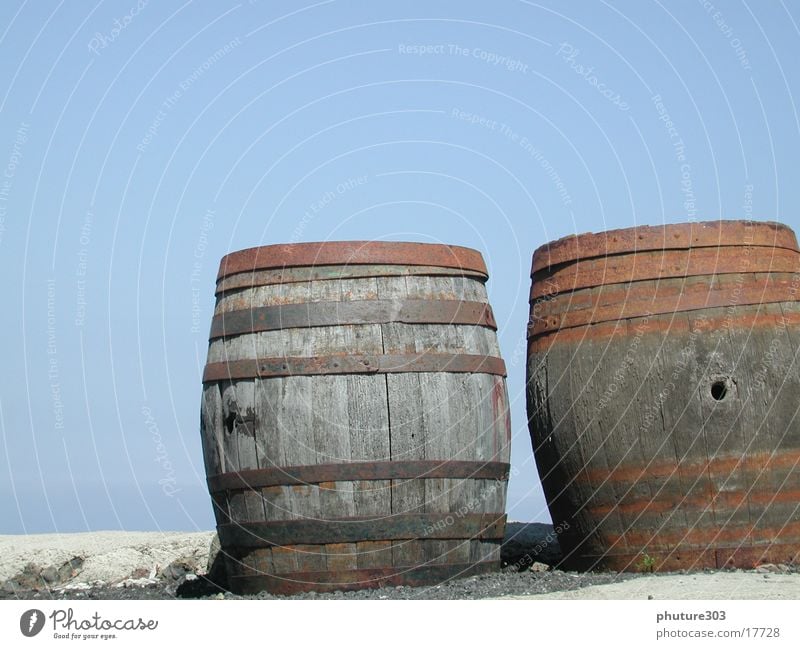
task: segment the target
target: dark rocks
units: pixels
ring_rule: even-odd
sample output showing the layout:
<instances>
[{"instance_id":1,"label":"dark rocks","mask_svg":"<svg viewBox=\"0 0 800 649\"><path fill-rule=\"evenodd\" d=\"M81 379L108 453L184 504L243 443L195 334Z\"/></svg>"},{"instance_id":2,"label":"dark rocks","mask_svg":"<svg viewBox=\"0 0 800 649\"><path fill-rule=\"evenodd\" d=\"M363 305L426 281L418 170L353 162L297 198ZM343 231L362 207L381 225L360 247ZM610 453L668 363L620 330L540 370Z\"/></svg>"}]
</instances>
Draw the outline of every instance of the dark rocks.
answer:
<instances>
[{"instance_id":1,"label":"dark rocks","mask_svg":"<svg viewBox=\"0 0 800 649\"><path fill-rule=\"evenodd\" d=\"M79 573L84 560L80 557L74 557L60 566L52 565L43 567L33 563L28 563L22 571L3 584L3 590L7 592L15 592L21 590L39 591L56 587L71 579Z\"/></svg>"},{"instance_id":2,"label":"dark rocks","mask_svg":"<svg viewBox=\"0 0 800 649\"><path fill-rule=\"evenodd\" d=\"M221 550L218 534L214 534L211 540L206 570L205 579L220 589L227 589L227 573L224 554Z\"/></svg>"},{"instance_id":3,"label":"dark rocks","mask_svg":"<svg viewBox=\"0 0 800 649\"><path fill-rule=\"evenodd\" d=\"M84 564L84 560L81 556L76 556L63 564L58 570L58 582L63 583L73 578L79 574Z\"/></svg>"},{"instance_id":4,"label":"dark rocks","mask_svg":"<svg viewBox=\"0 0 800 649\"><path fill-rule=\"evenodd\" d=\"M59 578L59 574L57 569L53 566L48 566L41 571L41 577L48 585L52 585L58 582Z\"/></svg>"},{"instance_id":5,"label":"dark rocks","mask_svg":"<svg viewBox=\"0 0 800 649\"><path fill-rule=\"evenodd\" d=\"M168 581L180 581L189 573L193 573L194 569L188 561L182 560L176 560L171 563L161 571L161 577Z\"/></svg>"},{"instance_id":6,"label":"dark rocks","mask_svg":"<svg viewBox=\"0 0 800 649\"><path fill-rule=\"evenodd\" d=\"M755 568L755 572L763 574L765 573L782 574L789 574L793 570L787 565L783 564L779 564L765 563L766 564L761 564Z\"/></svg>"},{"instance_id":7,"label":"dark rocks","mask_svg":"<svg viewBox=\"0 0 800 649\"><path fill-rule=\"evenodd\" d=\"M540 523L519 523L511 522L507 524L505 538L501 550L501 560L504 566L513 570L526 570L536 562L543 563L549 566L556 566L563 558L556 534L552 525Z\"/></svg>"}]
</instances>

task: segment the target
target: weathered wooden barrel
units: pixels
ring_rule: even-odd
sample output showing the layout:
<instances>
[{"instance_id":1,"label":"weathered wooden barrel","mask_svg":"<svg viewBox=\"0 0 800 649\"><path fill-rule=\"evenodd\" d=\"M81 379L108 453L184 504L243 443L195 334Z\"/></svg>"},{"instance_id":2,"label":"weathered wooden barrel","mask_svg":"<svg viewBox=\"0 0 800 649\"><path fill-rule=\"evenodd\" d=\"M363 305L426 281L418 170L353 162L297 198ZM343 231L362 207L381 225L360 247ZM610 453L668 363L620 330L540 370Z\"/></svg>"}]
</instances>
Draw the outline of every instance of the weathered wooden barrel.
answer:
<instances>
[{"instance_id":1,"label":"weathered wooden barrel","mask_svg":"<svg viewBox=\"0 0 800 649\"><path fill-rule=\"evenodd\" d=\"M800 560L800 291L800 255L793 231L778 223L720 221L627 229L568 237L542 246L533 255L527 394L529 425L538 470L568 567L581 569L656 570L754 565L760 562L784 562Z\"/></svg>"},{"instance_id":2,"label":"weathered wooden barrel","mask_svg":"<svg viewBox=\"0 0 800 649\"><path fill-rule=\"evenodd\" d=\"M504 364L499 354L495 323L486 292L487 271L479 252L455 246L386 242L331 242L266 246L229 254L221 260L207 363L203 376L202 433L206 469L222 550L227 555L230 586L233 591L284 593L357 589L387 585L425 585L499 568L499 550L505 527L505 501L509 464L510 426Z\"/></svg>"}]
</instances>

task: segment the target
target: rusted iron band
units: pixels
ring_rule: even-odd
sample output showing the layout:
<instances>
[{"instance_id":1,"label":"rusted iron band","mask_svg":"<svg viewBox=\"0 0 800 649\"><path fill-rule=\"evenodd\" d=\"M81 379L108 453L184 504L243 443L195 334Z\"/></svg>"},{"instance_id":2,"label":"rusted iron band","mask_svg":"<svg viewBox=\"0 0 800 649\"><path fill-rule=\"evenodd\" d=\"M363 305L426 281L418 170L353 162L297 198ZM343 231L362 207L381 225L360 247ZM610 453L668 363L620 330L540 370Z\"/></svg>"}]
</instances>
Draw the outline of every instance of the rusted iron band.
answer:
<instances>
[{"instance_id":1,"label":"rusted iron band","mask_svg":"<svg viewBox=\"0 0 800 649\"><path fill-rule=\"evenodd\" d=\"M277 574L254 574L234 575L229 577L231 590L240 594L254 594L265 590L273 594L288 595L309 591L326 592L356 590L389 586L427 586L439 584L454 578L460 578L497 571L499 567L498 561L484 561L473 563L431 564L420 566L405 566L310 572L292 572Z\"/></svg>"},{"instance_id":2,"label":"rusted iron band","mask_svg":"<svg viewBox=\"0 0 800 649\"><path fill-rule=\"evenodd\" d=\"M274 245L252 248L231 253L222 258L217 280L232 274L261 270L305 266L375 264L438 266L476 272L488 277L488 273L481 254L475 250L458 246L405 242L365 241L345 241L286 244Z\"/></svg>"},{"instance_id":3,"label":"rusted iron band","mask_svg":"<svg viewBox=\"0 0 800 649\"><path fill-rule=\"evenodd\" d=\"M792 230L784 224L769 222L727 221L705 222L656 226L646 226L569 236L546 244L534 251L531 274L544 269L575 260L648 250L682 249L725 246L763 246L769 248L781 248L798 251L798 243Z\"/></svg>"},{"instance_id":4,"label":"rusted iron band","mask_svg":"<svg viewBox=\"0 0 800 649\"><path fill-rule=\"evenodd\" d=\"M351 374L425 373L429 372L476 373L492 374L506 377L506 366L501 358L481 355L421 353L420 354L376 355L353 354L344 356L302 357L277 357L210 363L205 366L202 382L296 376Z\"/></svg>"},{"instance_id":5,"label":"rusted iron band","mask_svg":"<svg viewBox=\"0 0 800 649\"><path fill-rule=\"evenodd\" d=\"M782 314L762 313L762 305L753 305L737 308L736 313L722 317L699 317L692 319L687 316L673 318L671 313L654 316L646 321L642 320L622 320L553 331L530 338L528 342L528 356L545 353L554 345L576 344L598 340L605 340L615 337L628 340L629 323L649 335L673 336L695 332L713 331L722 328L749 330L763 328L780 329L800 326L800 310L790 312L789 308L800 309L800 303L796 302L781 303Z\"/></svg>"},{"instance_id":6,"label":"rusted iron band","mask_svg":"<svg viewBox=\"0 0 800 649\"><path fill-rule=\"evenodd\" d=\"M796 289L788 284L777 286L765 287L738 286L704 292L698 291L670 296L640 300L632 299L601 307L578 310L539 317L534 315L528 329L528 338L559 330L647 316L700 310L712 308L727 307L737 308L747 306L789 302L796 300Z\"/></svg>"},{"instance_id":7,"label":"rusted iron band","mask_svg":"<svg viewBox=\"0 0 800 649\"><path fill-rule=\"evenodd\" d=\"M618 501L598 503L596 497L588 505L585 510L596 517L603 517L613 512L628 515L661 514L668 513L677 508L682 511L701 512L713 507L717 516L752 504L761 507L769 507L775 505L800 503L800 490L785 490L777 491L770 489L756 490L754 478L748 489L716 492L689 497L682 489L663 489L656 498L630 498L624 497Z\"/></svg>"},{"instance_id":8,"label":"rusted iron band","mask_svg":"<svg viewBox=\"0 0 800 649\"><path fill-rule=\"evenodd\" d=\"M761 544L771 543L777 540L794 543L800 543L800 521L769 525L762 523L733 524L729 522L722 526L716 524L706 527L694 527L690 528L649 530L645 529L631 529L619 534L605 533L605 538L612 544L622 547L651 547L655 545L663 547L674 547L680 544L702 548L709 547L750 543Z\"/></svg>"},{"instance_id":9,"label":"rusted iron band","mask_svg":"<svg viewBox=\"0 0 800 649\"><path fill-rule=\"evenodd\" d=\"M416 513L388 515L382 518L370 517L343 518L336 520L315 520L311 519L232 523L218 526L220 542L223 547L252 548L293 545L347 543L374 541L423 539L503 539L506 515L501 513L467 514L460 516L455 513Z\"/></svg>"},{"instance_id":10,"label":"rusted iron band","mask_svg":"<svg viewBox=\"0 0 800 649\"><path fill-rule=\"evenodd\" d=\"M800 253L790 250L770 248L751 249L741 246L731 247L707 248L676 251L672 250L639 252L632 254L577 261L554 269L534 273L530 295L530 301L540 298L587 288L633 282L679 278L708 277L709 282L712 276L760 273L792 273L800 271Z\"/></svg>"},{"instance_id":11,"label":"rusted iron band","mask_svg":"<svg viewBox=\"0 0 800 649\"><path fill-rule=\"evenodd\" d=\"M588 289L580 289L562 294L538 298L530 302L532 312L539 317L564 312L591 309L618 304L630 300L658 299L685 295L706 296L709 292L728 289L747 288L751 290L786 289L795 299L800 300L800 275L788 273L761 273L751 274L662 279L656 282L649 282L610 284Z\"/></svg>"},{"instance_id":12,"label":"rusted iron band","mask_svg":"<svg viewBox=\"0 0 800 649\"><path fill-rule=\"evenodd\" d=\"M762 563L782 563L789 564L800 559L800 543L771 543L759 545L744 545L725 548L711 547L688 547L681 545L664 549L650 545L637 553L617 553L613 551L605 554L581 554L577 559L585 568L590 570L599 568L617 571L632 571L639 570L645 552L654 560L653 571L671 571L683 569L719 569L727 567L753 568ZM658 539L652 539L657 543Z\"/></svg>"},{"instance_id":13,"label":"rusted iron band","mask_svg":"<svg viewBox=\"0 0 800 649\"><path fill-rule=\"evenodd\" d=\"M387 277L425 276L466 277L483 282L488 278L485 274L475 271L434 266L373 265L288 267L287 268L252 271L227 276L218 281L215 294L219 296L228 291L261 286L309 282L312 281L327 281Z\"/></svg>"},{"instance_id":14,"label":"rusted iron band","mask_svg":"<svg viewBox=\"0 0 800 649\"><path fill-rule=\"evenodd\" d=\"M679 473L699 476L705 474L723 476L728 476L745 472L754 472L766 474L779 469L800 469L800 450L787 450L778 453L764 452L750 452L745 455L719 455L707 460L677 462L673 460L652 461L644 465L640 464L622 465L610 470L599 468L586 467L576 480L581 481L586 480L591 486L605 481L617 484L629 484L647 480L668 478Z\"/></svg>"},{"instance_id":15,"label":"rusted iron band","mask_svg":"<svg viewBox=\"0 0 800 649\"><path fill-rule=\"evenodd\" d=\"M216 475L207 478L210 494L228 490L245 490L276 486L317 484L325 482L424 479L439 478L508 480L510 465L502 462L450 461L420 460L409 461L357 462L256 469Z\"/></svg>"},{"instance_id":16,"label":"rusted iron band","mask_svg":"<svg viewBox=\"0 0 800 649\"><path fill-rule=\"evenodd\" d=\"M257 307L226 312L214 316L211 327L210 339L263 331L329 326L396 323L419 324L459 324L483 326L496 330L497 326L491 308L487 303L451 300L410 300L366 300L331 302L318 302Z\"/></svg>"}]
</instances>

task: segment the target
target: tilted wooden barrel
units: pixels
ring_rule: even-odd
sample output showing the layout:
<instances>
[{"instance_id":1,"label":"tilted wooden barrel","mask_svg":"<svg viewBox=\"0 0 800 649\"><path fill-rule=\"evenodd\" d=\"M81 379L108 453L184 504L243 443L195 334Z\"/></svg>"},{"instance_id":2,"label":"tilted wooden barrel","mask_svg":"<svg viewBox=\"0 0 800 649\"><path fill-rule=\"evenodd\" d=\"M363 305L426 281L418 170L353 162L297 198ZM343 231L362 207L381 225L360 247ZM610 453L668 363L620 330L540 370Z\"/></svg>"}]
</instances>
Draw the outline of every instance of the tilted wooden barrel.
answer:
<instances>
[{"instance_id":1,"label":"tilted wooden barrel","mask_svg":"<svg viewBox=\"0 0 800 649\"><path fill-rule=\"evenodd\" d=\"M505 367L499 353L494 320L485 289L487 274L481 254L471 249L443 245L384 242L335 242L265 246L233 253L222 259L204 383L201 422L205 463L222 549L228 556L231 589L240 592L267 590L278 593L366 588L391 584L421 585L499 568L499 549L504 530L510 435Z\"/></svg>"},{"instance_id":2,"label":"tilted wooden barrel","mask_svg":"<svg viewBox=\"0 0 800 649\"><path fill-rule=\"evenodd\" d=\"M542 246L533 255L527 398L530 430L537 464L554 523L563 530L560 539L567 567L626 570L657 570L754 565L763 561L784 562L800 559L800 290L800 255L793 231L777 223L721 221L628 229L569 237Z\"/></svg>"}]
</instances>

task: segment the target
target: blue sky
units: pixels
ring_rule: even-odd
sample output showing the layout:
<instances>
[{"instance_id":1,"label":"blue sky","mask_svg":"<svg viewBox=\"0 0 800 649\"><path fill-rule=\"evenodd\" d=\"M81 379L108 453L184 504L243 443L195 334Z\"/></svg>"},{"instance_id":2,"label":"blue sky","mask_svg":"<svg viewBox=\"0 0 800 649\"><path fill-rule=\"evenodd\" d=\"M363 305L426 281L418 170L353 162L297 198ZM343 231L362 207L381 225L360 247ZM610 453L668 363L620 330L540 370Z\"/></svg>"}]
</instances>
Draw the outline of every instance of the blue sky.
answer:
<instances>
[{"instance_id":1,"label":"blue sky","mask_svg":"<svg viewBox=\"0 0 800 649\"><path fill-rule=\"evenodd\" d=\"M443 242L478 248L490 266L489 292L509 373L513 434L509 516L521 520L549 521L534 465L526 425L524 344L531 252L541 244L568 234L644 224L751 217L800 227L798 168L800 122L794 99L800 86L800 8L784 2L424 2L144 2L5 2L0 7L0 267L5 279L0 324L4 370L0 375L0 533L126 529L209 529L214 523L205 487L198 429L200 388L218 259L231 250L278 242L361 239Z\"/></svg>"}]
</instances>

